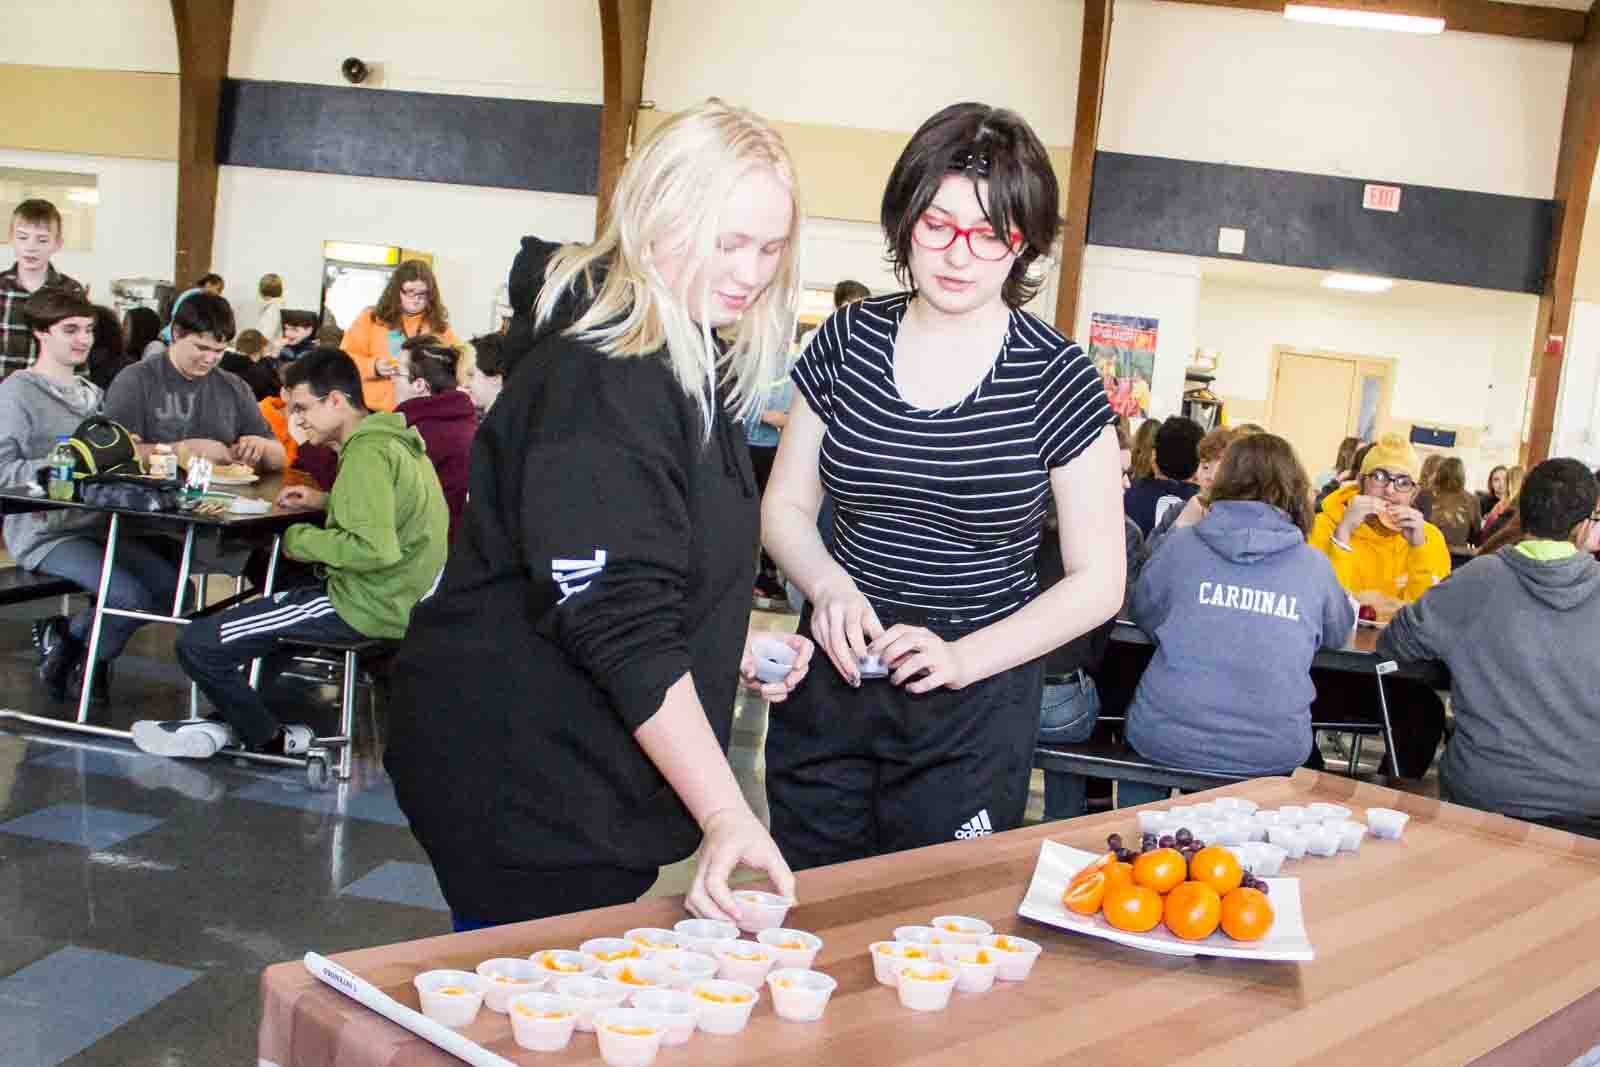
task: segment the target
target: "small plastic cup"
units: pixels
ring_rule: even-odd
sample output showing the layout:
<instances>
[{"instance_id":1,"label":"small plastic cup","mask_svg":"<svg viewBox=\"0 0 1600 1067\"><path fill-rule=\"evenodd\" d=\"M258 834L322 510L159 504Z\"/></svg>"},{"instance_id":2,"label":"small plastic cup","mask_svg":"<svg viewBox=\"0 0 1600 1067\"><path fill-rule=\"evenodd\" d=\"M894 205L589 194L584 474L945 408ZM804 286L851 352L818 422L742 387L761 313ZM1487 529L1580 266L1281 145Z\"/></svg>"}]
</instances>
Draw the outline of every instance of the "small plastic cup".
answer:
<instances>
[{"instance_id":1,"label":"small plastic cup","mask_svg":"<svg viewBox=\"0 0 1600 1067\"><path fill-rule=\"evenodd\" d=\"M1169 814L1175 820L1180 819L1193 820L1197 818L1196 809L1197 805L1177 805L1167 810Z\"/></svg>"},{"instance_id":2,"label":"small plastic cup","mask_svg":"<svg viewBox=\"0 0 1600 1067\"><path fill-rule=\"evenodd\" d=\"M780 639L769 636L758 636L751 643L751 653L755 663L755 675L761 681L771 684L780 683L791 673L798 654L790 645Z\"/></svg>"},{"instance_id":3,"label":"small plastic cup","mask_svg":"<svg viewBox=\"0 0 1600 1067\"><path fill-rule=\"evenodd\" d=\"M1193 806L1195 818L1203 820L1215 820L1221 815L1221 811L1214 802L1203 802Z\"/></svg>"},{"instance_id":4,"label":"small plastic cup","mask_svg":"<svg viewBox=\"0 0 1600 1067\"><path fill-rule=\"evenodd\" d=\"M734 892L735 902L739 909L739 928L747 933L757 933L763 930L780 927L792 903L789 899L770 893L752 890L739 890Z\"/></svg>"},{"instance_id":5,"label":"small plastic cup","mask_svg":"<svg viewBox=\"0 0 1600 1067\"><path fill-rule=\"evenodd\" d=\"M1263 842L1254 844L1253 863L1249 865L1253 875L1262 878L1272 877L1279 874L1288 855L1287 849L1278 845Z\"/></svg>"},{"instance_id":6,"label":"small plastic cup","mask_svg":"<svg viewBox=\"0 0 1600 1067\"><path fill-rule=\"evenodd\" d=\"M597 977L569 977L558 980L555 986L555 992L576 1002L578 1009L577 1030L584 1032L595 1032L595 1013L611 1008L620 1007L632 992L631 987Z\"/></svg>"},{"instance_id":7,"label":"small plastic cup","mask_svg":"<svg viewBox=\"0 0 1600 1067\"><path fill-rule=\"evenodd\" d=\"M887 665L882 662L881 657L871 654L866 654L857 657L857 665L860 676L864 679L869 679L886 677L889 673Z\"/></svg>"},{"instance_id":8,"label":"small plastic cup","mask_svg":"<svg viewBox=\"0 0 1600 1067\"><path fill-rule=\"evenodd\" d=\"M1137 813L1138 826L1141 833L1153 833L1159 836L1166 831L1168 824L1167 812L1157 810L1142 810Z\"/></svg>"},{"instance_id":9,"label":"small plastic cup","mask_svg":"<svg viewBox=\"0 0 1600 1067\"><path fill-rule=\"evenodd\" d=\"M1328 828L1337 832L1339 836L1339 847L1341 851L1358 852L1362 841L1367 832L1367 825L1361 822L1353 820L1343 820L1327 823Z\"/></svg>"},{"instance_id":10,"label":"small plastic cup","mask_svg":"<svg viewBox=\"0 0 1600 1067\"><path fill-rule=\"evenodd\" d=\"M1277 824L1268 828L1268 839L1271 844L1284 850L1287 858L1299 860L1305 856L1308 843L1308 834L1297 826Z\"/></svg>"},{"instance_id":11,"label":"small plastic cup","mask_svg":"<svg viewBox=\"0 0 1600 1067\"><path fill-rule=\"evenodd\" d=\"M940 958L938 947L930 945L895 941L879 941L869 946L869 952L873 960L875 978L881 984L892 987L898 984L898 966L905 961L932 961Z\"/></svg>"},{"instance_id":12,"label":"small plastic cup","mask_svg":"<svg viewBox=\"0 0 1600 1067\"><path fill-rule=\"evenodd\" d=\"M939 932L941 943L976 944L984 937L993 933L992 925L983 920L968 916L954 915L941 915L934 918L931 923L932 927Z\"/></svg>"},{"instance_id":13,"label":"small plastic cup","mask_svg":"<svg viewBox=\"0 0 1600 1067\"><path fill-rule=\"evenodd\" d=\"M777 963L774 953L756 941L739 940L719 951L717 955L718 967L718 977L757 988Z\"/></svg>"},{"instance_id":14,"label":"small plastic cup","mask_svg":"<svg viewBox=\"0 0 1600 1067\"><path fill-rule=\"evenodd\" d=\"M601 969L602 964L594 958L576 951L553 949L535 951L529 958L534 965L551 976L551 980L574 976L592 976Z\"/></svg>"},{"instance_id":15,"label":"small plastic cup","mask_svg":"<svg viewBox=\"0 0 1600 1067\"><path fill-rule=\"evenodd\" d=\"M1277 809L1279 817L1278 822L1282 824L1296 825L1306 818L1306 810L1303 806L1285 805Z\"/></svg>"},{"instance_id":16,"label":"small plastic cup","mask_svg":"<svg viewBox=\"0 0 1600 1067\"><path fill-rule=\"evenodd\" d=\"M668 973L668 984L675 989L686 989L698 980L715 978L719 965L715 958L696 952L686 950L658 951L649 957L650 961L666 969Z\"/></svg>"},{"instance_id":17,"label":"small plastic cup","mask_svg":"<svg viewBox=\"0 0 1600 1067\"><path fill-rule=\"evenodd\" d=\"M997 977L1001 953L997 950L980 945L965 945L946 948L945 961L957 969L956 988L962 992L981 993L991 989Z\"/></svg>"},{"instance_id":18,"label":"small plastic cup","mask_svg":"<svg viewBox=\"0 0 1600 1067\"><path fill-rule=\"evenodd\" d=\"M945 943L959 943L952 937L946 936L945 932L931 926L921 925L908 925L895 928L893 939L898 942L929 945L937 945Z\"/></svg>"},{"instance_id":19,"label":"small plastic cup","mask_svg":"<svg viewBox=\"0 0 1600 1067\"><path fill-rule=\"evenodd\" d=\"M475 1019L484 1000L484 980L476 973L457 970L431 970L417 975L412 982L418 991L423 1013L427 1018L447 1027L458 1028L466 1026Z\"/></svg>"},{"instance_id":20,"label":"small plastic cup","mask_svg":"<svg viewBox=\"0 0 1600 1067\"><path fill-rule=\"evenodd\" d=\"M807 970L811 969L822 946L822 939L808 932L780 927L761 931L755 939L773 954L778 968Z\"/></svg>"},{"instance_id":21,"label":"small plastic cup","mask_svg":"<svg viewBox=\"0 0 1600 1067\"><path fill-rule=\"evenodd\" d=\"M698 1027L702 1032L720 1035L737 1034L744 1029L759 998L757 988L739 982L712 979L696 982L690 989L698 1010Z\"/></svg>"},{"instance_id":22,"label":"small plastic cup","mask_svg":"<svg viewBox=\"0 0 1600 1067\"><path fill-rule=\"evenodd\" d=\"M541 990L549 980L549 973L540 969L529 960L518 958L498 958L481 962L475 972L484 980L485 1002L491 1011L503 1014L507 1013L510 999L519 994Z\"/></svg>"},{"instance_id":23,"label":"small plastic cup","mask_svg":"<svg viewBox=\"0 0 1600 1067\"><path fill-rule=\"evenodd\" d=\"M628 987L633 991L647 989L670 988L672 971L650 959L620 959L607 964L601 973L605 979Z\"/></svg>"},{"instance_id":24,"label":"small plastic cup","mask_svg":"<svg viewBox=\"0 0 1600 1067\"><path fill-rule=\"evenodd\" d=\"M635 928L624 933L624 939L638 945L647 958L657 952L683 949L685 939L679 934L671 930L659 928Z\"/></svg>"},{"instance_id":25,"label":"small plastic cup","mask_svg":"<svg viewBox=\"0 0 1600 1067\"><path fill-rule=\"evenodd\" d=\"M631 1000L632 1006L657 1015L663 1022L662 1046L677 1046L688 1042L697 1027L698 1007L695 998L686 991L674 989L644 989L633 994Z\"/></svg>"},{"instance_id":26,"label":"small plastic cup","mask_svg":"<svg viewBox=\"0 0 1600 1067\"><path fill-rule=\"evenodd\" d=\"M624 938L608 938L592 938L580 944L579 951L596 959L603 965L622 959L644 959L644 950L638 943Z\"/></svg>"},{"instance_id":27,"label":"small plastic cup","mask_svg":"<svg viewBox=\"0 0 1600 1067\"><path fill-rule=\"evenodd\" d=\"M1252 813L1252 819L1258 824L1264 826L1269 826L1279 824L1281 817L1280 811L1273 809L1267 810L1259 810Z\"/></svg>"},{"instance_id":28,"label":"small plastic cup","mask_svg":"<svg viewBox=\"0 0 1600 1067\"><path fill-rule=\"evenodd\" d=\"M832 994L837 987L837 981L824 973L802 968L781 968L770 973L766 980L772 996L774 1011L780 1017L791 1021L811 1022L821 1019Z\"/></svg>"},{"instance_id":29,"label":"small plastic cup","mask_svg":"<svg viewBox=\"0 0 1600 1067\"><path fill-rule=\"evenodd\" d=\"M942 1011L948 1004L957 979L957 971L954 965L941 962L920 962L906 961L899 966L897 988L902 1006L915 1011L930 1012Z\"/></svg>"},{"instance_id":30,"label":"small plastic cup","mask_svg":"<svg viewBox=\"0 0 1600 1067\"><path fill-rule=\"evenodd\" d=\"M1250 834L1250 825L1242 820L1231 820L1222 824L1218 828L1214 838L1216 843L1226 846L1241 846L1249 840Z\"/></svg>"},{"instance_id":31,"label":"small plastic cup","mask_svg":"<svg viewBox=\"0 0 1600 1067\"><path fill-rule=\"evenodd\" d=\"M648 1067L655 1059L661 1047L666 1027L665 1020L652 1013L636 1008L611 1008L596 1012L595 1027L602 1060L611 1067Z\"/></svg>"},{"instance_id":32,"label":"small plastic cup","mask_svg":"<svg viewBox=\"0 0 1600 1067\"><path fill-rule=\"evenodd\" d=\"M738 940L740 932L735 924L719 920L690 919L678 921L672 929L684 939L683 948L713 957L721 947Z\"/></svg>"},{"instance_id":33,"label":"small plastic cup","mask_svg":"<svg viewBox=\"0 0 1600 1067\"><path fill-rule=\"evenodd\" d=\"M1340 850L1341 833L1339 829L1323 825L1301 827L1306 835L1306 853L1317 857L1331 857Z\"/></svg>"},{"instance_id":34,"label":"small plastic cup","mask_svg":"<svg viewBox=\"0 0 1600 1067\"><path fill-rule=\"evenodd\" d=\"M1218 810L1225 813L1249 815L1255 813L1259 807L1257 803L1246 798L1232 796L1218 797L1213 803Z\"/></svg>"},{"instance_id":35,"label":"small plastic cup","mask_svg":"<svg viewBox=\"0 0 1600 1067\"><path fill-rule=\"evenodd\" d=\"M515 1041L523 1049L546 1052L559 1051L567 1047L578 1021L580 1006L570 998L551 993L537 992L520 994L511 998L508 1013Z\"/></svg>"},{"instance_id":36,"label":"small plastic cup","mask_svg":"<svg viewBox=\"0 0 1600 1067\"><path fill-rule=\"evenodd\" d=\"M1394 809L1370 807L1367 810L1368 825L1374 837L1383 840L1395 840L1401 837L1410 818L1409 814Z\"/></svg>"},{"instance_id":37,"label":"small plastic cup","mask_svg":"<svg viewBox=\"0 0 1600 1067\"><path fill-rule=\"evenodd\" d=\"M1026 979L1042 950L1040 945L1027 939L1009 935L990 935L982 940L981 944L985 947L999 950L997 978L1002 981L1022 981Z\"/></svg>"},{"instance_id":38,"label":"small plastic cup","mask_svg":"<svg viewBox=\"0 0 1600 1067\"><path fill-rule=\"evenodd\" d=\"M1318 802L1306 807L1306 817L1319 820L1336 819L1348 819L1352 813L1350 809L1341 805Z\"/></svg>"}]
</instances>

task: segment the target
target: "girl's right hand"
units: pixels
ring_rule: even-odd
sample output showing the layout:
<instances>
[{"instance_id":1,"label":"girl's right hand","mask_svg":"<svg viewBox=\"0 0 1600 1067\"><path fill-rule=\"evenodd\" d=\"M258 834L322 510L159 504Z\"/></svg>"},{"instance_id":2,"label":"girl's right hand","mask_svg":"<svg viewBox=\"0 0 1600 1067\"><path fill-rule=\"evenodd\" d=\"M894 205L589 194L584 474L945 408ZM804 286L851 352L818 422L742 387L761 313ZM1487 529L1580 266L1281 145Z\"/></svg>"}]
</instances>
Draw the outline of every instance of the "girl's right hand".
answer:
<instances>
[{"instance_id":1,"label":"girl's right hand","mask_svg":"<svg viewBox=\"0 0 1600 1067\"><path fill-rule=\"evenodd\" d=\"M817 644L824 650L841 676L855 687L861 682L858 659L867 654L869 643L883 633L884 629L871 605L848 576L840 578L838 583L818 589L813 599L812 632Z\"/></svg>"}]
</instances>

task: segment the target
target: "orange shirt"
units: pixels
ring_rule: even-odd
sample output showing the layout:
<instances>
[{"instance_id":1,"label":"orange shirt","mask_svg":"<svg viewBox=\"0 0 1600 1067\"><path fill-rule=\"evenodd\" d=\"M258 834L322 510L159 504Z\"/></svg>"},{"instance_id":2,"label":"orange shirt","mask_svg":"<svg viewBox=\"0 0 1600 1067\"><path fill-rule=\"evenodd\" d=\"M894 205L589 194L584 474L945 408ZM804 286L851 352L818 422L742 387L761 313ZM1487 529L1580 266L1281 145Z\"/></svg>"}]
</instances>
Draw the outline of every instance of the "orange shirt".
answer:
<instances>
[{"instance_id":1,"label":"orange shirt","mask_svg":"<svg viewBox=\"0 0 1600 1067\"><path fill-rule=\"evenodd\" d=\"M354 359L363 379L364 402L370 411L390 411L396 406L392 379L378 373L376 365L379 358L397 358L405 341L421 333L429 332L424 314L403 315L399 328L387 327L375 322L372 316L373 308L369 307L362 311L344 334L341 348ZM457 337L448 327L440 337L446 344L457 344Z\"/></svg>"},{"instance_id":2,"label":"orange shirt","mask_svg":"<svg viewBox=\"0 0 1600 1067\"><path fill-rule=\"evenodd\" d=\"M286 406L281 397L269 397L259 401L259 406L273 433L286 452L286 467L293 465L297 457L299 445L289 432L287 424Z\"/></svg>"}]
</instances>

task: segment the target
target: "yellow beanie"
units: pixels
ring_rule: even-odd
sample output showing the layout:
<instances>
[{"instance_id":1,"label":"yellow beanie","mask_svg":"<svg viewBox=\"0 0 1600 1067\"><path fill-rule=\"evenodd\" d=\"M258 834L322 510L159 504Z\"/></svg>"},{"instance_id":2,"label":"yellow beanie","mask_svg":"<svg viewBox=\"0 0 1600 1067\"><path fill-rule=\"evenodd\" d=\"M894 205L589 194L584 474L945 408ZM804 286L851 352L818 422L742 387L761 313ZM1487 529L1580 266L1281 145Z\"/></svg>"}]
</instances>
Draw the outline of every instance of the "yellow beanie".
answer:
<instances>
[{"instance_id":1,"label":"yellow beanie","mask_svg":"<svg viewBox=\"0 0 1600 1067\"><path fill-rule=\"evenodd\" d=\"M1368 452L1362 464L1361 474L1366 475L1379 468L1396 472L1404 472L1415 480L1420 477L1420 464L1416 453L1405 437L1397 433L1386 433L1381 436L1377 442Z\"/></svg>"}]
</instances>

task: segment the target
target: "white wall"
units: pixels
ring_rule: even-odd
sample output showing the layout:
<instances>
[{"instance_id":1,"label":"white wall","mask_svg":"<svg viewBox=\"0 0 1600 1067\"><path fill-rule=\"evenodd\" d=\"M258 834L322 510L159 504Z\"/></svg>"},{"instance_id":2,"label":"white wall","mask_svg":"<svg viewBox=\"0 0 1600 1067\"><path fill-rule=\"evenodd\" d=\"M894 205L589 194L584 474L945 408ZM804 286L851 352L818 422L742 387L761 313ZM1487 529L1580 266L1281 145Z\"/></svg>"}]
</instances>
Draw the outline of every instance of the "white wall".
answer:
<instances>
[{"instance_id":1,"label":"white wall","mask_svg":"<svg viewBox=\"0 0 1600 1067\"><path fill-rule=\"evenodd\" d=\"M1073 338L1088 347L1090 317L1094 312L1158 318L1157 350L1152 382L1151 417L1164 418L1180 412L1185 370L1196 347L1196 319L1201 290L1199 260L1187 256L1090 246L1086 252L1077 322Z\"/></svg>"},{"instance_id":2,"label":"white wall","mask_svg":"<svg viewBox=\"0 0 1600 1067\"><path fill-rule=\"evenodd\" d=\"M594 198L441 184L325 175L241 167L223 167L219 183L217 222L212 268L228 279L228 297L241 302L253 296L260 275L272 271L284 277L286 305L316 309L319 303L322 241L343 240L400 245L433 253L440 286L458 335L465 336L490 329L490 306L497 287L504 283L522 236L531 234L554 240L587 240L593 237Z\"/></svg>"},{"instance_id":3,"label":"white wall","mask_svg":"<svg viewBox=\"0 0 1600 1067\"><path fill-rule=\"evenodd\" d=\"M598 7L593 0L452 0L442 3L377 0L236 0L228 74L236 78L344 85L339 64L351 55L383 66L383 88L492 97L602 103L602 63Z\"/></svg>"},{"instance_id":4,"label":"white wall","mask_svg":"<svg viewBox=\"0 0 1600 1067\"><path fill-rule=\"evenodd\" d=\"M654 0L643 96L667 111L681 110L714 95L775 120L911 132L940 108L956 102L975 100L1020 111L1046 144L1065 145L1071 142L1082 23L1081 0L924 0L918 4L904 0L810 0L804 3L754 2L750 0Z\"/></svg>"},{"instance_id":5,"label":"white wall","mask_svg":"<svg viewBox=\"0 0 1600 1067\"><path fill-rule=\"evenodd\" d=\"M1596 417L1600 412L1600 305L1582 300L1574 305L1571 327L1568 332L1560 392L1550 455L1580 458L1592 467L1600 463L1600 426L1596 426Z\"/></svg>"},{"instance_id":6,"label":"white wall","mask_svg":"<svg viewBox=\"0 0 1600 1067\"><path fill-rule=\"evenodd\" d=\"M1526 382L1537 297L1442 286L1419 287L1418 295L1305 292L1208 282L1201 285L1196 343L1223 353L1213 389L1222 395L1264 401L1268 391L1273 346L1282 345L1392 358L1397 361L1391 413L1397 419L1483 427L1482 448L1459 450L1474 483L1487 473L1488 467L1514 451L1521 434Z\"/></svg>"},{"instance_id":7,"label":"white wall","mask_svg":"<svg viewBox=\"0 0 1600 1067\"><path fill-rule=\"evenodd\" d=\"M170 0L10 0L2 6L7 31L0 35L0 63L174 73L178 71L176 35Z\"/></svg>"},{"instance_id":8,"label":"white wall","mask_svg":"<svg viewBox=\"0 0 1600 1067\"><path fill-rule=\"evenodd\" d=\"M100 200L97 207L93 250L89 252L61 252L53 259L56 267L91 287L91 296L98 302L111 305L110 281L117 278L143 276L169 278L175 257L177 163L112 157L77 156L0 148L0 166L44 169L96 175Z\"/></svg>"},{"instance_id":9,"label":"white wall","mask_svg":"<svg viewBox=\"0 0 1600 1067\"><path fill-rule=\"evenodd\" d=\"M1117 0L1099 146L1103 150L1544 198L1552 196L1571 55L1571 46L1470 33L1425 36L1294 23L1269 13L1148 0Z\"/></svg>"}]
</instances>

